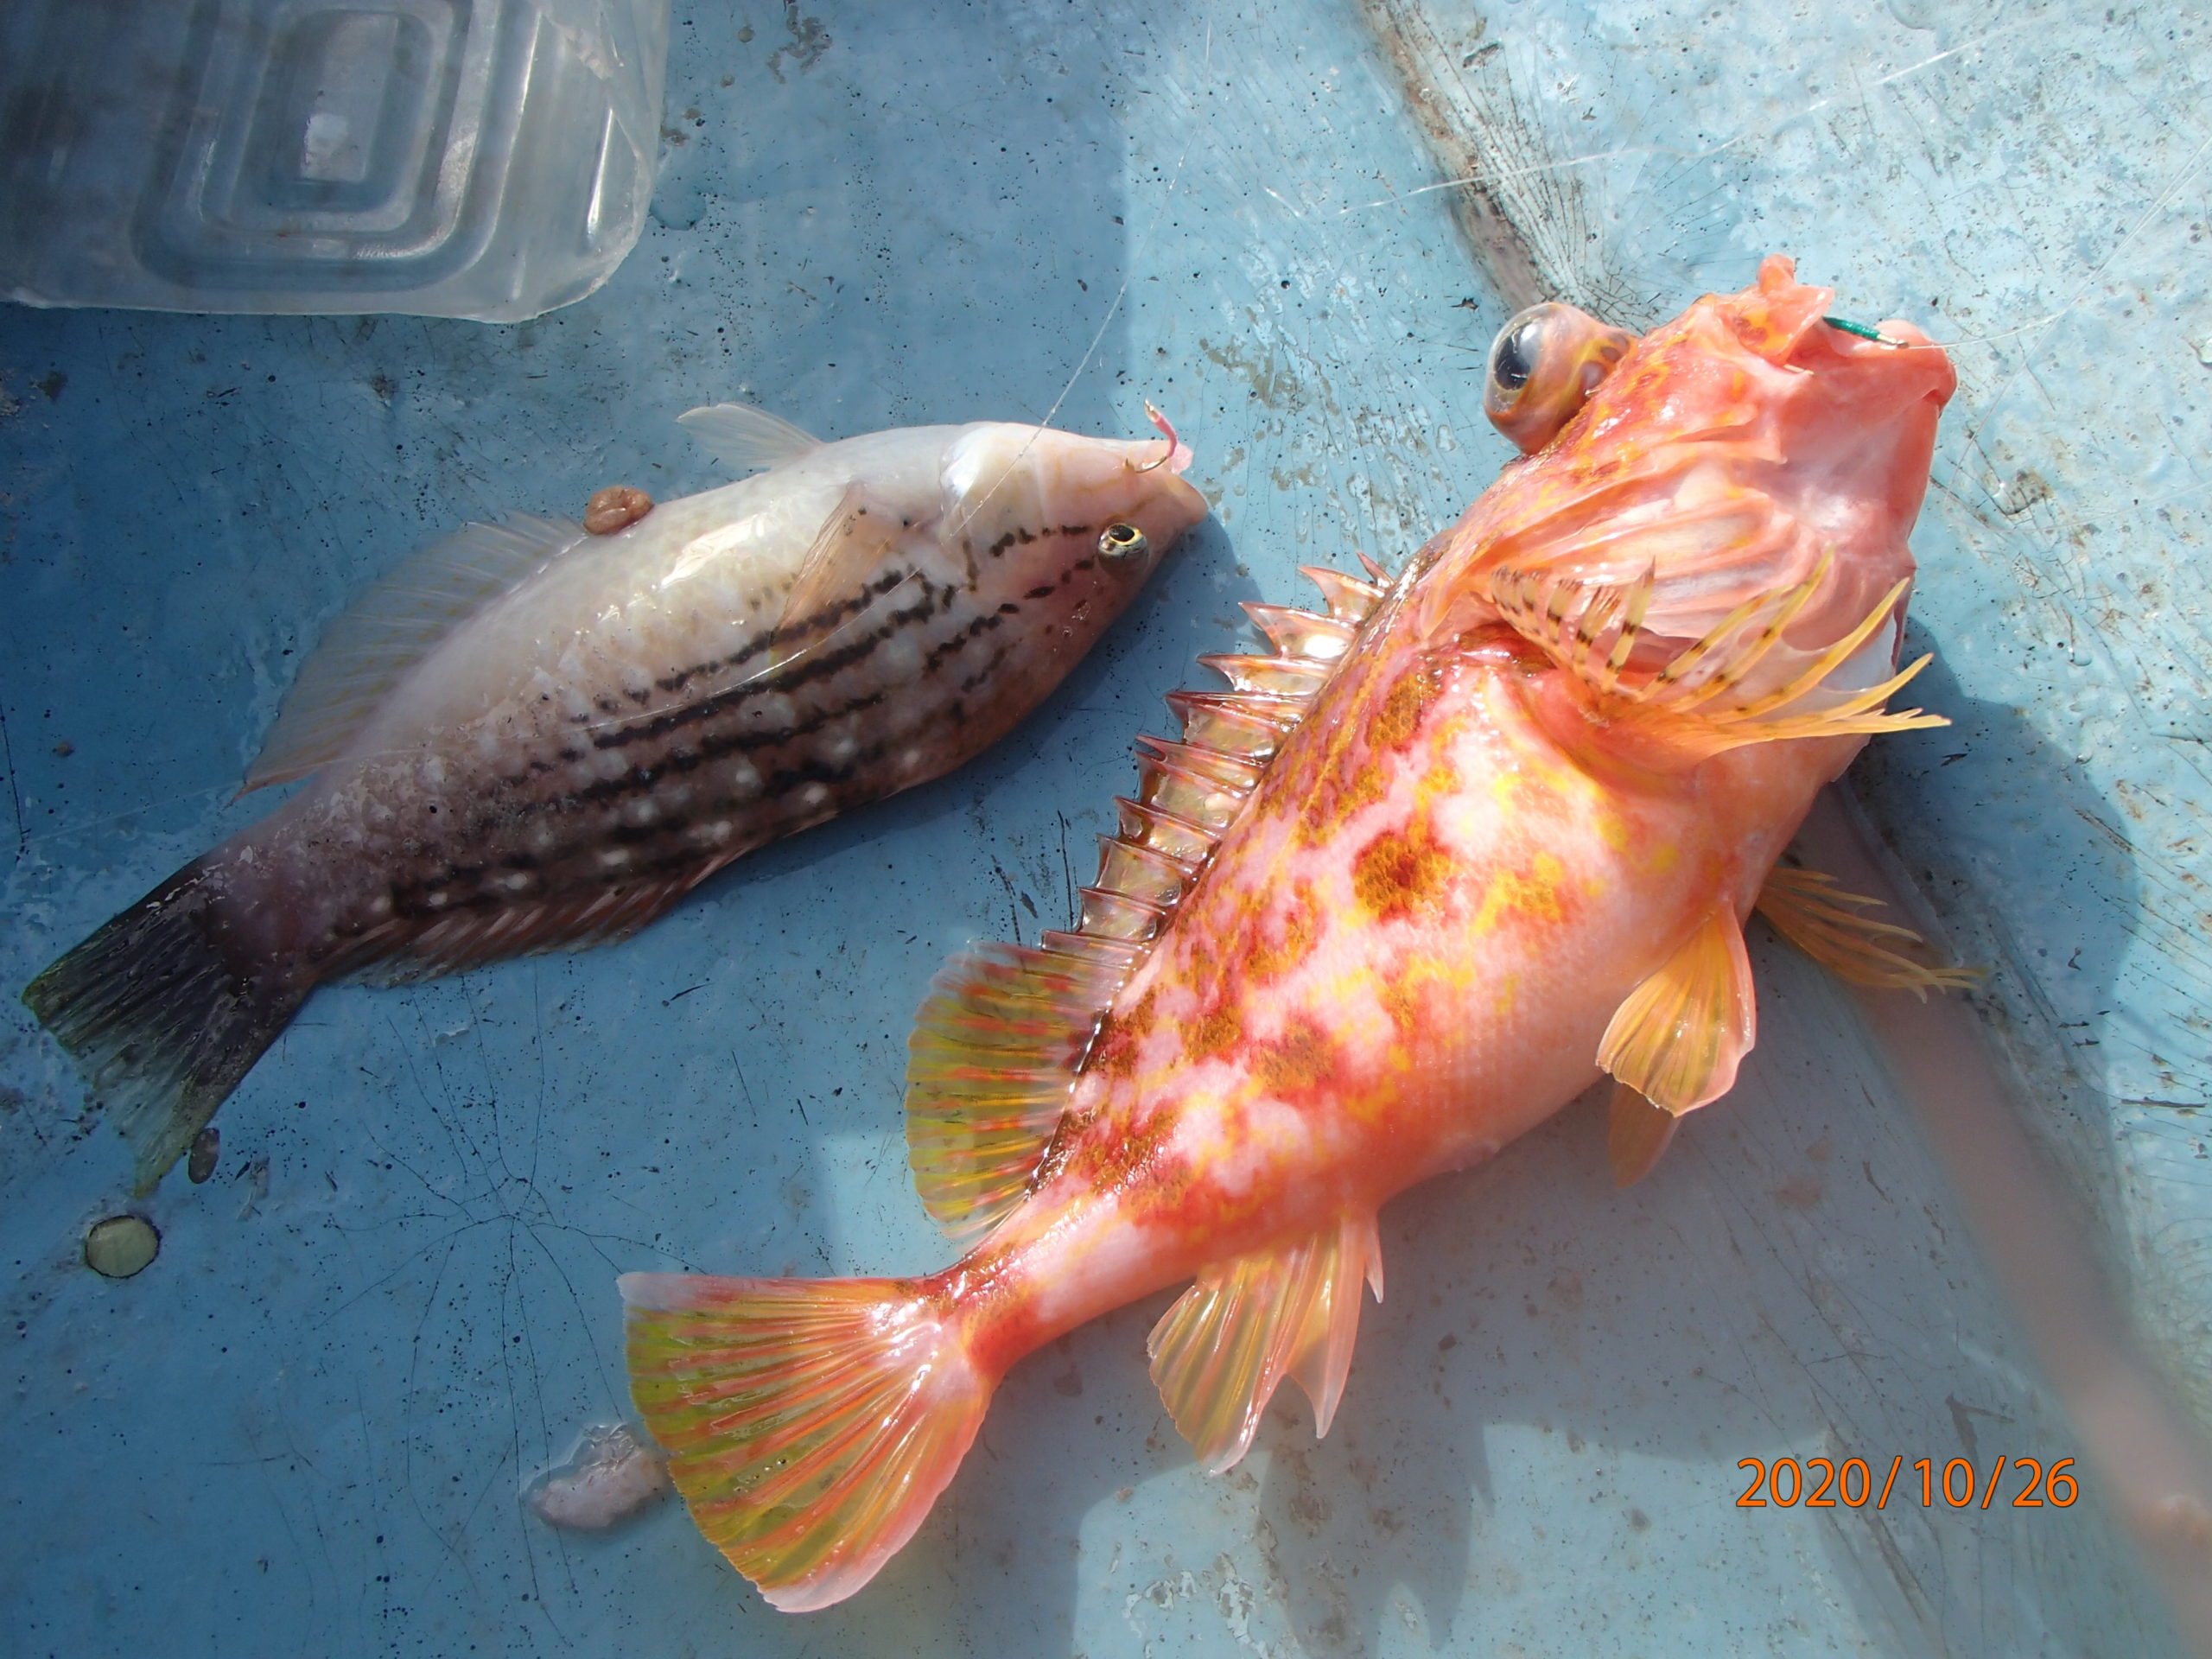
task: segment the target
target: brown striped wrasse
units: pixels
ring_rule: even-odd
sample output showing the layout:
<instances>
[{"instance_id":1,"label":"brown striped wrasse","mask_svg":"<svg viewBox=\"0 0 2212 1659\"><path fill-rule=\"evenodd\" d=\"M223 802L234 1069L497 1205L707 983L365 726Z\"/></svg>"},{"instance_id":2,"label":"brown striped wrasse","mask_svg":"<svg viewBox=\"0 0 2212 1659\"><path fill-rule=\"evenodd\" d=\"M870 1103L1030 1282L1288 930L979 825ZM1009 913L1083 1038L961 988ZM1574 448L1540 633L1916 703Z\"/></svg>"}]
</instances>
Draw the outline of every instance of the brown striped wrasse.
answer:
<instances>
[{"instance_id":1,"label":"brown striped wrasse","mask_svg":"<svg viewBox=\"0 0 2212 1659\"><path fill-rule=\"evenodd\" d=\"M950 770L1002 735L1077 663L1207 504L1181 476L1191 454L1173 438L1115 442L1007 423L904 429L824 443L761 411L731 404L690 411L681 421L742 480L656 507L637 493L597 527L536 517L468 526L405 563L334 623L293 688L245 787L312 779L273 814L186 867L42 972L23 1000L73 1057L132 1146L141 1190L156 1183L320 982L367 969L415 976L628 933L744 851Z\"/></svg>"},{"instance_id":2,"label":"brown striped wrasse","mask_svg":"<svg viewBox=\"0 0 2212 1659\"><path fill-rule=\"evenodd\" d=\"M779 1608L816 1609L854 1593L913 1531L973 1440L995 1382L1017 1359L1099 1313L1195 1278L1150 1336L1151 1370L1173 1421L1214 1471L1241 1459L1279 1382L1299 1381L1325 1432L1349 1369L1363 1282L1382 1294L1377 1208L1414 1182L1484 1160L1610 1072L1616 1178L1642 1175L1683 1115L1725 1094L1754 1037L1754 996L1741 925L1755 906L1818 958L1859 979L1920 989L1956 982L1815 871L1777 864L1813 798L1872 734L1942 722L1885 706L1919 665L1897 671L1914 524L1953 372L1943 353L1909 324L1842 325L1777 257L1742 294L1707 297L1639 341L1556 305L1516 317L1492 351L1488 402L1526 454L1391 584L1316 570L1327 614L1249 607L1272 652L1210 658L1231 689L1173 696L1180 738L1141 740L1140 779L1073 931L957 957L936 980L910 1046L907 1141L923 1204L970 1252L922 1278L829 1281L626 1275L632 1393L700 1529Z\"/></svg>"}]
</instances>

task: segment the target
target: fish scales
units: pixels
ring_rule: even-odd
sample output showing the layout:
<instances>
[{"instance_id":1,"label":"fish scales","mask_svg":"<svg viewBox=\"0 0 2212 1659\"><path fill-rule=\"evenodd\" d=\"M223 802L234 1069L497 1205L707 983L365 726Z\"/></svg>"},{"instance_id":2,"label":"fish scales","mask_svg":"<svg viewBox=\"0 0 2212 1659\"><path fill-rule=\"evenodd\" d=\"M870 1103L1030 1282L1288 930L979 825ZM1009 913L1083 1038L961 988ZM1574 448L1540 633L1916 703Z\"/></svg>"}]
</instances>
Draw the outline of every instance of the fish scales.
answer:
<instances>
[{"instance_id":1,"label":"fish scales","mask_svg":"<svg viewBox=\"0 0 2212 1659\"><path fill-rule=\"evenodd\" d=\"M609 534L537 518L462 531L359 601L304 668L248 785L310 779L276 812L190 865L41 975L24 999L73 1052L133 1144L142 1188L156 1179L317 982L352 972L413 976L631 931L743 852L947 771L998 739L1060 680L1206 505L1180 475L1190 453L1174 440L1118 442L1001 423L906 429L823 444L760 413L728 404L683 417L728 462L760 475L660 506L628 502Z\"/></svg>"},{"instance_id":2,"label":"fish scales","mask_svg":"<svg viewBox=\"0 0 2212 1659\"><path fill-rule=\"evenodd\" d=\"M1382 1294L1378 1208L1413 1182L1485 1160L1608 1072L1615 1080L1608 1152L1619 1180L1647 1172L1681 1117L1726 1094L1755 1037L1755 1000L1740 930L1753 907L1839 973L1923 992L1959 983L1815 873L1778 863L1815 794L1872 734L1942 722L1886 703L1920 665L1896 666L1915 521L1952 372L1942 352L1908 323L1841 327L1777 257L1741 295L1707 297L1639 341L1560 307L1516 316L1493 347L1487 405L1526 454L1389 588L1321 572L1329 616L1249 607L1274 654L1217 658L1232 692L1174 698L1182 738L1140 741L1140 780L1072 931L957 957L935 980L908 1051L909 1156L925 1207L953 1236L981 1238L952 1268L913 1278L817 1281L626 1274L632 1391L699 1527L778 1608L804 1611L852 1595L912 1533L973 1441L995 1382L1021 1356L1106 1310L1190 1280L1147 1341L1154 1382L1203 1465L1219 1471L1243 1457L1279 1383L1300 1382L1325 1433L1348 1376L1363 1288Z\"/></svg>"}]
</instances>

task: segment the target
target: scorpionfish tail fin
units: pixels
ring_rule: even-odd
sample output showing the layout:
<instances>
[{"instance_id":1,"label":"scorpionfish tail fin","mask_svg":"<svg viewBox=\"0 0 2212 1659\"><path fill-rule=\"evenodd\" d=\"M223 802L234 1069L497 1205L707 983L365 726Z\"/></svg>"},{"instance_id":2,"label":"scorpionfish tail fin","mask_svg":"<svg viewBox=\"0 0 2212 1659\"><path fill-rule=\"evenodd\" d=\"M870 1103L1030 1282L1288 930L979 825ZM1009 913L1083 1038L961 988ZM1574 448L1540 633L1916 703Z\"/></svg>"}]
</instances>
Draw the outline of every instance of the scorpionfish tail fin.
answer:
<instances>
[{"instance_id":1,"label":"scorpionfish tail fin","mask_svg":"<svg viewBox=\"0 0 2212 1659\"><path fill-rule=\"evenodd\" d=\"M1660 968L1637 985L1615 1012L1600 1041L1598 1065L1656 1106L1678 1117L1720 1096L1732 1086L1741 1058L1753 1047L1756 1033L1756 999L1751 969L1739 925L1731 906L1719 903Z\"/></svg>"},{"instance_id":2,"label":"scorpionfish tail fin","mask_svg":"<svg viewBox=\"0 0 2212 1659\"><path fill-rule=\"evenodd\" d=\"M1643 626L1655 587L1651 572L1625 584L1590 583L1501 569L1491 579L1491 600L1502 618L1566 671L1586 715L1611 738L1606 747L1653 770L1675 771L1744 745L1776 741L1898 732L1947 725L1948 720L1915 709L1889 713L1885 705L1931 660L1927 655L1873 685L1853 690L1829 683L1894 617L1910 585L1901 580L1842 638L1802 661L1796 652L1777 656L1785 632L1827 580L1832 561L1825 556L1807 582L1747 600L1696 641L1652 668L1641 665L1656 641Z\"/></svg>"},{"instance_id":3,"label":"scorpionfish tail fin","mask_svg":"<svg viewBox=\"0 0 2212 1659\"><path fill-rule=\"evenodd\" d=\"M874 1280L802 1281L632 1273L619 1281L627 1310L627 1357L632 1396L652 1436L669 1454L670 1472L699 1529L779 1610L798 1612L827 1607L858 1592L912 1535L956 1471L982 1422L996 1379L980 1371L965 1349L956 1314L918 1281Z\"/></svg>"},{"instance_id":4,"label":"scorpionfish tail fin","mask_svg":"<svg viewBox=\"0 0 2212 1659\"><path fill-rule=\"evenodd\" d=\"M1862 912L1881 906L1882 900L1842 889L1834 878L1808 867L1778 864L1770 874L1756 903L1756 910L1788 941L1842 979L1872 988L1910 990L1924 1001L1928 991L1969 989L1984 976L1979 969L1965 967L1929 967L1904 952L1927 945L1922 936L1910 928L1875 919Z\"/></svg>"},{"instance_id":5,"label":"scorpionfish tail fin","mask_svg":"<svg viewBox=\"0 0 2212 1659\"><path fill-rule=\"evenodd\" d=\"M1267 1404L1286 1376L1300 1382L1314 1407L1317 1438L1325 1435L1342 1394L1356 1340L1363 1278L1380 1301L1382 1293L1382 1260L1374 1214L1345 1215L1313 1236L1211 1266L1157 1323L1147 1340L1151 1374L1171 1416L1209 1473L1224 1473L1248 1452Z\"/></svg>"},{"instance_id":6,"label":"scorpionfish tail fin","mask_svg":"<svg viewBox=\"0 0 2212 1659\"><path fill-rule=\"evenodd\" d=\"M1180 739L1140 738L1137 798L1116 800L1117 833L1100 837L1101 863L1073 931L1045 932L1038 947L987 944L954 956L935 977L910 1038L906 1104L909 1160L925 1209L956 1239L993 1228L1027 1195L1112 999L1144 958L1287 735L1294 730L1385 588L1332 570L1307 568L1327 602L1327 615L1252 604L1245 607L1275 648L1272 653L1200 658L1230 682L1228 692L1173 692L1166 700L1181 721Z\"/></svg>"}]
</instances>

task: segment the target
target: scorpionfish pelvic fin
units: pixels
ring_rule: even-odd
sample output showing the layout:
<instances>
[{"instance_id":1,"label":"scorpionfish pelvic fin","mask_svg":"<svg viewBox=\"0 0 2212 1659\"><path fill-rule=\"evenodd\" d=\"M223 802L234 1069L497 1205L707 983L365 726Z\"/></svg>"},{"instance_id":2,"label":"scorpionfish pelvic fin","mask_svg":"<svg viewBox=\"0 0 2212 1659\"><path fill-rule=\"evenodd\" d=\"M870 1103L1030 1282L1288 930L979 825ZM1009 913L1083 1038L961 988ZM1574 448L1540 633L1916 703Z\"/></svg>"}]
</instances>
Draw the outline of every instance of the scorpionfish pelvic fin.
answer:
<instances>
[{"instance_id":1,"label":"scorpionfish pelvic fin","mask_svg":"<svg viewBox=\"0 0 2212 1659\"><path fill-rule=\"evenodd\" d=\"M1310 566L1303 571L1323 589L1326 615L1255 603L1243 607L1274 648L1267 653L1200 658L1230 683L1227 692L1176 692L1166 699L1182 721L1180 739L1139 738L1140 779L1135 799L1117 798L1118 833L1102 838L1099 874L1081 893L1081 915L1073 931L1045 932L1039 945L983 944L953 957L934 978L910 1039L906 1108L909 1160L925 1208L950 1236L963 1240L992 1229L1027 1194L1102 1018L1116 991L1142 961L1281 745L1302 718L1386 588L1378 583Z\"/></svg>"}]
</instances>

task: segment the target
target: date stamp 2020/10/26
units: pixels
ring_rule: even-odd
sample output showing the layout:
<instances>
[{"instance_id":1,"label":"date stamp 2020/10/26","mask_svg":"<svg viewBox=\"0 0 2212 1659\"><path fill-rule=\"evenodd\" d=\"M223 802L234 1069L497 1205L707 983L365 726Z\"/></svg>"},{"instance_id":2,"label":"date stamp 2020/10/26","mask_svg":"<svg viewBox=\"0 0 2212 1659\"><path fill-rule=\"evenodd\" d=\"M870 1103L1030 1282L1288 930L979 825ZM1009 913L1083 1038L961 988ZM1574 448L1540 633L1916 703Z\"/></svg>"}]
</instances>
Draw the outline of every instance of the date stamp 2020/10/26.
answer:
<instances>
[{"instance_id":1,"label":"date stamp 2020/10/26","mask_svg":"<svg viewBox=\"0 0 2212 1659\"><path fill-rule=\"evenodd\" d=\"M1986 1475L1966 1458L1954 1458L1939 1466L1933 1458L1921 1458L1908 1465L1900 1452L1894 1456L1877 1494L1872 1470L1865 1459L1854 1457L1838 1463L1827 1458L1760 1459L1751 1456L1738 1460L1738 1468L1753 1471L1750 1484L1735 1502L1741 1508L1803 1506L1808 1508L1885 1508L1895 1492L1901 1503L1917 1499L1923 1508L1991 1509L2005 1484L2008 1467L2025 1476L2014 1484L2009 1508L2070 1507L2080 1495L2072 1457L2045 1465L2036 1458L1998 1456ZM1916 1476L1898 1493L1899 1475L1909 1467Z\"/></svg>"}]
</instances>

